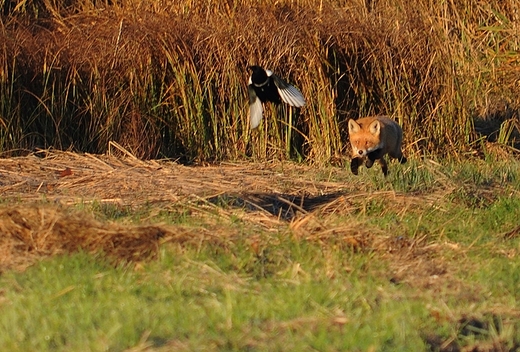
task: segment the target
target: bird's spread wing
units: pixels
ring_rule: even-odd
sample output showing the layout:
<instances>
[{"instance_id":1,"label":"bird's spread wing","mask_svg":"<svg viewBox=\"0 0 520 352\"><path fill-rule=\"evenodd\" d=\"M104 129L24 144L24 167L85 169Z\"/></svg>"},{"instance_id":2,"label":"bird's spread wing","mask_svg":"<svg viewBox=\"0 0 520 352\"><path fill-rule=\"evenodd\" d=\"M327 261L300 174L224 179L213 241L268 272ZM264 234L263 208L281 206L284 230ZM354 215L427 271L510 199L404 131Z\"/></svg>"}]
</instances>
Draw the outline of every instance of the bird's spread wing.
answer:
<instances>
[{"instance_id":1,"label":"bird's spread wing","mask_svg":"<svg viewBox=\"0 0 520 352\"><path fill-rule=\"evenodd\" d=\"M278 90L280 96L283 101L288 104L295 107L301 107L305 105L305 99L301 92L295 87L287 83L276 75L272 74L273 80Z\"/></svg>"},{"instance_id":2,"label":"bird's spread wing","mask_svg":"<svg viewBox=\"0 0 520 352\"><path fill-rule=\"evenodd\" d=\"M258 98L252 85L249 85L248 88L249 96L250 118L250 125L252 129L253 129L257 128L260 123L261 120L263 115L263 107L261 102Z\"/></svg>"}]
</instances>

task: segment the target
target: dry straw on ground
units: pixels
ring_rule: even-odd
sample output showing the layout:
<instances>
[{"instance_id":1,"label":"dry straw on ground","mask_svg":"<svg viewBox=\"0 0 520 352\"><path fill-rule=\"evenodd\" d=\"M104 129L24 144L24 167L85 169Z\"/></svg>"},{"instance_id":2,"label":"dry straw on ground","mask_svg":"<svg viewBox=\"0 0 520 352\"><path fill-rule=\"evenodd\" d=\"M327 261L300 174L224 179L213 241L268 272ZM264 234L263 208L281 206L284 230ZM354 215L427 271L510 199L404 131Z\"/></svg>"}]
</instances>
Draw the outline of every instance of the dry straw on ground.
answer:
<instances>
[{"instance_id":1,"label":"dry straw on ground","mask_svg":"<svg viewBox=\"0 0 520 352\"><path fill-rule=\"evenodd\" d=\"M425 195L400 195L390 191L369 192L352 183L332 181L335 173L348 171L332 168L322 176L316 175L317 170L309 166L275 163L253 164L224 164L188 167L169 161L142 161L121 149L113 150L124 154L119 156L83 154L52 151L42 151L22 157L0 159L0 191L5 204L0 207L0 250L1 254L0 271L10 268L22 269L42 257L81 250L96 253L103 253L117 262L138 261L154 257L160 244L166 242L214 241L217 246L240 235L235 230L213 219L230 219L238 217L245 222L269 232L288 231L299 238L318 243L334 243L348 250L376 249L388 254L397 253L414 259L417 247L424 247L423 243L396 242L395 238L378 230L356 222L338 223L335 216L364 210L361 204L368 198L389 199L399 204L404 210L420 204L424 206L438 201L446 195L446 189ZM202 219L209 226L191 227L173 224L160 224L146 225L146 219L139 220L142 225L118 223L99 220L87 212L78 210L86 204L91 204L135 211L145 208L150 210L150 218L162 211L172 213L189 211L190 216ZM248 238L253 250L266 246L262 239L253 234Z\"/></svg>"},{"instance_id":2,"label":"dry straw on ground","mask_svg":"<svg viewBox=\"0 0 520 352\"><path fill-rule=\"evenodd\" d=\"M333 182L317 182L297 178L298 173L307 172L312 167L287 164L286 168L277 163L254 164L238 163L224 163L202 167L190 167L167 161L142 161L127 153L125 158L110 156L43 151L24 157L0 159L2 177L0 188L3 198L20 199L26 201L34 201L45 200L65 205L69 205L92 202L111 203L133 207L137 207L146 204L161 204L165 206L198 198L205 199L231 194L247 193L252 194L282 194L290 189L293 194L315 196L335 192L341 189L343 185Z\"/></svg>"},{"instance_id":3,"label":"dry straw on ground","mask_svg":"<svg viewBox=\"0 0 520 352\"><path fill-rule=\"evenodd\" d=\"M0 240L0 272L6 269L21 269L31 264L37 259L52 255L75 252L79 250L94 253L104 253L108 255L109 259L126 262L145 259L154 255L159 245L159 240L167 234L167 230L158 226L125 226L103 223L83 213L66 211L56 206L19 205L0 209L0 232L2 236Z\"/></svg>"}]
</instances>

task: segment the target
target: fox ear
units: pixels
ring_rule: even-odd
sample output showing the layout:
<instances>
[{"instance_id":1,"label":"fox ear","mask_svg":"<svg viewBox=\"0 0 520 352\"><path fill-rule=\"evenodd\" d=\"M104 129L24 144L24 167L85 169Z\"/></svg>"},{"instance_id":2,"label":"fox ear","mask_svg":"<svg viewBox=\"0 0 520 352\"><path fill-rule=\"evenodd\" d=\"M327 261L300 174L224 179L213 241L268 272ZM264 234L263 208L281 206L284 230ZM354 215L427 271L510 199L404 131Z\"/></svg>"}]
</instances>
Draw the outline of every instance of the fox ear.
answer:
<instances>
[{"instance_id":1,"label":"fox ear","mask_svg":"<svg viewBox=\"0 0 520 352\"><path fill-rule=\"evenodd\" d=\"M348 123L348 126L349 134L356 133L361 129L360 125L355 121L352 119L350 119Z\"/></svg>"},{"instance_id":2,"label":"fox ear","mask_svg":"<svg viewBox=\"0 0 520 352\"><path fill-rule=\"evenodd\" d=\"M369 126L369 130L371 134L375 135L379 135L380 133L380 122L378 120L374 120Z\"/></svg>"}]
</instances>

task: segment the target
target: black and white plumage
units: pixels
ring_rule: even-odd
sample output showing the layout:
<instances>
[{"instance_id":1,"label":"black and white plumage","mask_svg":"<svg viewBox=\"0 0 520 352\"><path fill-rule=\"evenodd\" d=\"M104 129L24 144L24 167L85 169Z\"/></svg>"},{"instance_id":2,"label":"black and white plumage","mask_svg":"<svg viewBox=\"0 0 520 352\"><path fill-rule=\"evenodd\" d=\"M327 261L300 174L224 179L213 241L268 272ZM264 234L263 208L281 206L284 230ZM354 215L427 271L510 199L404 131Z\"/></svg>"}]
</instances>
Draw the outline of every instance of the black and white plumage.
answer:
<instances>
[{"instance_id":1,"label":"black and white plumage","mask_svg":"<svg viewBox=\"0 0 520 352\"><path fill-rule=\"evenodd\" d=\"M305 105L305 99L300 91L294 85L289 84L269 70L265 70L261 67L257 66L250 66L249 68L253 72L249 80L248 85L250 112L250 124L252 129L258 127L263 116L263 107L262 103L267 102L272 102L278 104L282 102L294 107L301 107Z\"/></svg>"}]
</instances>

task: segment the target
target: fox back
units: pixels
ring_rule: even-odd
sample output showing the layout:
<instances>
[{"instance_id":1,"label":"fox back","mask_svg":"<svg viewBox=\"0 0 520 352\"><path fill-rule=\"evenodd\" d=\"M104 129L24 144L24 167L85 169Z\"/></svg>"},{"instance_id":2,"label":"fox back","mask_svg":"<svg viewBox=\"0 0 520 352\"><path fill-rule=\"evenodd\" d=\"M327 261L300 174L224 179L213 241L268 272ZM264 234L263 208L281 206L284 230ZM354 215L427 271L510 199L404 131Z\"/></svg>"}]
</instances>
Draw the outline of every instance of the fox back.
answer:
<instances>
[{"instance_id":1,"label":"fox back","mask_svg":"<svg viewBox=\"0 0 520 352\"><path fill-rule=\"evenodd\" d=\"M406 158L403 155L401 149L403 134L401 127L393 120L385 116L377 116L373 117L367 117L356 120L351 119L348 124L349 130L349 136L352 148L352 161L351 168L353 173L357 174L357 167L364 161L366 161L366 166L371 167L374 161L378 159L383 169L383 173L386 175L388 171L384 157L387 153L390 157L398 159L402 163L406 162Z\"/></svg>"}]
</instances>

